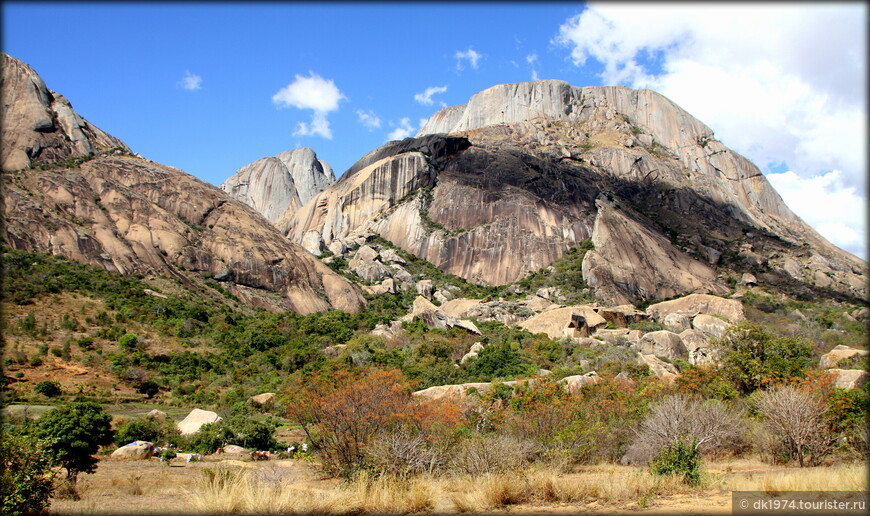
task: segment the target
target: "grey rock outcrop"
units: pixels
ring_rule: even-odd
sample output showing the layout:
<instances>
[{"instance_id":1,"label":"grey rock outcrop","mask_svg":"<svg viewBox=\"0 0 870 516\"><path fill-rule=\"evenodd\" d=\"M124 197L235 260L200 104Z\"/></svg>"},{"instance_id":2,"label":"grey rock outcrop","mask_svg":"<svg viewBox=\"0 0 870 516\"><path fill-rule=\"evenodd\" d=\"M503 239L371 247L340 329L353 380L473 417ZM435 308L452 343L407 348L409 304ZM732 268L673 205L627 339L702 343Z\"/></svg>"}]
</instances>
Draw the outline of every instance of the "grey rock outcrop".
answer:
<instances>
[{"instance_id":1,"label":"grey rock outcrop","mask_svg":"<svg viewBox=\"0 0 870 516\"><path fill-rule=\"evenodd\" d=\"M303 314L335 308L356 312L366 303L358 289L285 237L249 207L227 196L224 192L179 170L127 154L100 154L83 163L47 165L45 161L73 157L87 148L71 147L70 135L59 130L63 123L41 126L36 144L21 127L6 122L32 118L30 97L41 99L48 91L29 67L4 56L4 96L15 88L24 88L4 108L4 149L11 145L28 155L44 169L13 172L4 177L3 206L5 221L0 239L10 248L59 255L113 272L170 277L189 287L205 287L203 276L211 276L224 282L224 287L244 303L273 310L293 310ZM116 144L90 125L79 126L94 149ZM43 137L49 136L66 141L52 148ZM41 146L42 151L34 153L30 144ZM45 116L53 120L50 109Z\"/></svg>"},{"instance_id":2,"label":"grey rock outcrop","mask_svg":"<svg viewBox=\"0 0 870 516\"><path fill-rule=\"evenodd\" d=\"M699 314L692 319L692 328L701 332L711 338L720 339L724 336L726 332L732 325L728 322L714 316L703 314Z\"/></svg>"},{"instance_id":3,"label":"grey rock outcrop","mask_svg":"<svg viewBox=\"0 0 870 516\"><path fill-rule=\"evenodd\" d=\"M0 98L2 102L2 132L0 136L0 156L3 172L20 170L41 164L46 164L86 156L93 156L113 151L123 154L131 154L130 149L122 142L92 125L76 113L67 99L61 95L49 89L39 75L29 65L0 52Z\"/></svg>"},{"instance_id":4,"label":"grey rock outcrop","mask_svg":"<svg viewBox=\"0 0 870 516\"><path fill-rule=\"evenodd\" d=\"M640 352L646 355L653 355L666 358L670 360L678 358L688 358L688 352L679 335L675 333L665 330L661 330L644 334L637 345Z\"/></svg>"},{"instance_id":5,"label":"grey rock outcrop","mask_svg":"<svg viewBox=\"0 0 870 516\"><path fill-rule=\"evenodd\" d=\"M680 298L649 305L646 311L657 321L663 321L666 315L674 312L713 315L720 315L732 323L737 323L745 319L742 304L738 300L722 298L717 296L700 294L691 294Z\"/></svg>"},{"instance_id":6,"label":"grey rock outcrop","mask_svg":"<svg viewBox=\"0 0 870 516\"><path fill-rule=\"evenodd\" d=\"M284 152L272 157L265 157L242 167L219 187L232 197L252 207L272 223L278 225L283 217L288 216L335 181L334 173L327 163L318 159L314 151L308 148L301 148Z\"/></svg>"},{"instance_id":7,"label":"grey rock outcrop","mask_svg":"<svg viewBox=\"0 0 870 516\"><path fill-rule=\"evenodd\" d=\"M840 361L850 360L854 357L866 357L870 356L870 351L850 347L843 345L838 345L830 351L821 356L819 367L823 369L837 368Z\"/></svg>"}]
</instances>

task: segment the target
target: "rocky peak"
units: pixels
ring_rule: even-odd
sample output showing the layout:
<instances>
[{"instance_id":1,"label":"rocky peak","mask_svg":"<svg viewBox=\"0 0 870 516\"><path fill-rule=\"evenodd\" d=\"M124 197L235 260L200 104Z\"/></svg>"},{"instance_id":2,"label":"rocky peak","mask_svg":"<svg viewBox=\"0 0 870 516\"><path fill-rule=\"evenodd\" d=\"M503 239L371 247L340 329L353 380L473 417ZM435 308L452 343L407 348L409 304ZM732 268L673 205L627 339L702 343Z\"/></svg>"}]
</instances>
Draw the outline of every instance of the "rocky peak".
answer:
<instances>
[{"instance_id":1,"label":"rocky peak","mask_svg":"<svg viewBox=\"0 0 870 516\"><path fill-rule=\"evenodd\" d=\"M243 202L253 208L274 224L278 224L282 216L289 211L291 213L335 181L333 170L326 162L318 159L314 151L308 148L301 148L283 152L273 157L265 157L242 167L219 187L234 198Z\"/></svg>"},{"instance_id":2,"label":"rocky peak","mask_svg":"<svg viewBox=\"0 0 870 516\"><path fill-rule=\"evenodd\" d=\"M79 157L91 156L109 151L126 154L131 150L122 142L92 125L76 113L67 99L47 88L44 82L30 66L4 53L0 53L0 97L2 101L2 149L2 171L13 171L28 168L38 163L51 163Z\"/></svg>"},{"instance_id":3,"label":"rocky peak","mask_svg":"<svg viewBox=\"0 0 870 516\"><path fill-rule=\"evenodd\" d=\"M207 291L205 278L213 278L247 305L307 313L335 308L356 313L366 303L359 289L278 232L259 214L219 189L181 171L130 154L125 144L91 125L73 111L66 99L50 90L29 66L3 55L3 190L2 205L4 220L0 242L14 249L60 255L114 272L172 279L194 290ZM68 160L82 156L91 156L88 160ZM104 152L115 147L117 152Z\"/></svg>"},{"instance_id":4,"label":"rocky peak","mask_svg":"<svg viewBox=\"0 0 870 516\"><path fill-rule=\"evenodd\" d=\"M584 240L592 239L595 249L584 256L583 276L601 300L618 304L632 300L652 301L692 292L724 293L729 275L751 273L760 281L788 283L865 298L866 263L832 245L792 213L754 164L717 141L711 129L658 92L620 87L574 87L563 81L548 80L494 86L473 96L467 104L443 109L433 115L415 138L392 142L367 154L340 180L306 204L280 228L295 242L319 234L325 245L363 227L449 272L480 284L505 285L547 265ZM426 153L440 138L445 153ZM463 141L462 146L447 146L448 140Z\"/></svg>"}]
</instances>

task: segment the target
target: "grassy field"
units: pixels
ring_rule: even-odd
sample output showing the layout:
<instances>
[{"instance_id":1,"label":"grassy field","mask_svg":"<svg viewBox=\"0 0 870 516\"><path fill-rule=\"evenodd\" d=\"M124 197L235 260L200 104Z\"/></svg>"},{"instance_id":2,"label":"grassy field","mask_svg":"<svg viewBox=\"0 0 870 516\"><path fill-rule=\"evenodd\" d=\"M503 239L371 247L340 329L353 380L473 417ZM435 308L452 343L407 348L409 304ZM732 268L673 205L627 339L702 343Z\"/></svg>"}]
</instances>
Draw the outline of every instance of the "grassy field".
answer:
<instances>
[{"instance_id":1,"label":"grassy field","mask_svg":"<svg viewBox=\"0 0 870 516\"><path fill-rule=\"evenodd\" d=\"M168 466L155 460L126 462L103 460L94 475L81 475L79 483L80 501L54 499L50 514L165 514L169 513L346 514L383 514L484 512L557 513L580 512L603 513L639 512L663 513L731 514L731 491L755 490L772 492L802 490L868 490L867 465L845 464L815 468L774 467L757 461L741 459L707 464L700 488L689 487L672 478L652 476L646 468L608 464L589 466L565 475L546 468L478 476L418 477L408 481L362 476L348 483L322 477L312 462L291 460L258 462L212 456L199 463L187 463L178 458Z\"/></svg>"}]
</instances>

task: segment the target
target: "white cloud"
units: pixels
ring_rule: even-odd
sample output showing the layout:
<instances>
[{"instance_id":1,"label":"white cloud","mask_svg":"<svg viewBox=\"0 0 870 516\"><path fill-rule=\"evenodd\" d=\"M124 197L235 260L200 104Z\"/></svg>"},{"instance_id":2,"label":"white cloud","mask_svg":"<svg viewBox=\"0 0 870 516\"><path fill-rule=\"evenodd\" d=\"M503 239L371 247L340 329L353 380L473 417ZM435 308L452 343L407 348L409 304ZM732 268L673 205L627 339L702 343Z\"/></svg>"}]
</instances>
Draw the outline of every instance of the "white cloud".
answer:
<instances>
[{"instance_id":1,"label":"white cloud","mask_svg":"<svg viewBox=\"0 0 870 516\"><path fill-rule=\"evenodd\" d=\"M867 197L857 193L854 187L844 184L842 171L835 170L825 174L810 178L802 178L791 171L782 173L768 174L767 178L790 208L800 217L834 244L866 260L867 252L864 227L867 213Z\"/></svg>"},{"instance_id":2,"label":"white cloud","mask_svg":"<svg viewBox=\"0 0 870 516\"><path fill-rule=\"evenodd\" d=\"M719 139L767 171L772 164L786 163L794 177L808 185L831 176L823 174L838 170L837 181L825 187L842 194L850 187L856 199L866 199L866 33L867 7L863 4L726 4L634 4L615 2L589 4L589 8L562 24L556 41L569 47L574 64L581 66L593 59L603 65L602 83L652 89L665 95L712 128ZM847 235L843 227L865 234L865 218L835 210L818 201L803 206L799 215L830 240ZM840 219L823 221L806 208L839 213ZM825 227L835 233L825 234Z\"/></svg>"},{"instance_id":3,"label":"white cloud","mask_svg":"<svg viewBox=\"0 0 870 516\"><path fill-rule=\"evenodd\" d=\"M400 140L412 136L417 130L412 126L408 117L405 117L400 120L398 127L397 127L387 135L387 141Z\"/></svg>"},{"instance_id":4,"label":"white cloud","mask_svg":"<svg viewBox=\"0 0 870 516\"><path fill-rule=\"evenodd\" d=\"M365 127L370 131L381 127L381 119L371 110L367 111L357 110L358 121Z\"/></svg>"},{"instance_id":5,"label":"white cloud","mask_svg":"<svg viewBox=\"0 0 870 516\"><path fill-rule=\"evenodd\" d=\"M190 91L195 91L201 89L202 77L196 74L193 74L189 71L185 71L183 78L177 83L184 89Z\"/></svg>"},{"instance_id":6,"label":"white cloud","mask_svg":"<svg viewBox=\"0 0 870 516\"><path fill-rule=\"evenodd\" d=\"M292 134L302 136L318 135L331 140L332 135L327 116L329 112L337 110L339 106L339 101L346 98L336 86L333 81L324 79L313 72L309 72L309 78L297 74L294 81L273 95L272 100L279 108L294 107L300 109L309 109L313 111L312 119L310 123L299 122L297 130Z\"/></svg>"},{"instance_id":7,"label":"white cloud","mask_svg":"<svg viewBox=\"0 0 870 516\"><path fill-rule=\"evenodd\" d=\"M535 81L539 80L538 73L536 69L536 64L538 61L538 54L530 54L526 56L526 60L527 64L531 67L531 80Z\"/></svg>"},{"instance_id":8,"label":"white cloud","mask_svg":"<svg viewBox=\"0 0 870 516\"><path fill-rule=\"evenodd\" d=\"M469 47L466 51L457 51L455 55L457 62L457 70L464 70L463 61L468 61L472 68L477 69L478 67L478 61L484 56Z\"/></svg>"},{"instance_id":9,"label":"white cloud","mask_svg":"<svg viewBox=\"0 0 870 516\"><path fill-rule=\"evenodd\" d=\"M426 89L423 93L419 93L414 95L414 100L419 103L423 105L432 105L433 103L432 96L436 94L443 93L447 92L447 86L436 87L434 86Z\"/></svg>"}]
</instances>

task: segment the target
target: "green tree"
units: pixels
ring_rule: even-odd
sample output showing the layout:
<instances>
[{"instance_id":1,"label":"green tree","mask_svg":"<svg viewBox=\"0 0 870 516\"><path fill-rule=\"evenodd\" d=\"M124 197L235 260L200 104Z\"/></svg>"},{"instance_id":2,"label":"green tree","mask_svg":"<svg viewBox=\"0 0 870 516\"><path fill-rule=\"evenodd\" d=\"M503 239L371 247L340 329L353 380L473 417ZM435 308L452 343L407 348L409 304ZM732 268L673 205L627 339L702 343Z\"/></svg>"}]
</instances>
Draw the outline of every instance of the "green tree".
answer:
<instances>
[{"instance_id":1,"label":"green tree","mask_svg":"<svg viewBox=\"0 0 870 516\"><path fill-rule=\"evenodd\" d=\"M180 432L174 422L169 419L163 420L153 417L145 417L128 420L119 425L114 437L114 441L117 445L121 446L136 440L152 442L166 441L173 442L177 440L180 436Z\"/></svg>"},{"instance_id":2,"label":"green tree","mask_svg":"<svg viewBox=\"0 0 870 516\"><path fill-rule=\"evenodd\" d=\"M54 440L48 448L56 464L60 465L66 469L70 483L75 486L78 472L92 473L95 469L97 461L93 456L101 445L107 445L112 442L114 434L111 428L111 417L98 403L87 401L79 401L54 408L39 419L35 433L37 437Z\"/></svg>"},{"instance_id":3,"label":"green tree","mask_svg":"<svg viewBox=\"0 0 870 516\"><path fill-rule=\"evenodd\" d=\"M41 513L48 507L53 491L52 457L48 449L50 441L40 440L33 436L3 432L0 436L0 513L10 515L21 515L27 513Z\"/></svg>"},{"instance_id":4,"label":"green tree","mask_svg":"<svg viewBox=\"0 0 870 516\"><path fill-rule=\"evenodd\" d=\"M118 343L119 348L130 351L135 351L138 341L138 337L134 334L127 333L119 338Z\"/></svg>"},{"instance_id":5,"label":"green tree","mask_svg":"<svg viewBox=\"0 0 870 516\"><path fill-rule=\"evenodd\" d=\"M772 334L759 325L748 322L744 322L728 329L719 343L726 349L724 360L724 371L743 393L750 393L761 387L787 379L804 377L806 368L810 365L812 357L812 347L810 343L800 338L783 337Z\"/></svg>"},{"instance_id":6,"label":"green tree","mask_svg":"<svg viewBox=\"0 0 870 516\"><path fill-rule=\"evenodd\" d=\"M40 382L34 387L34 391L47 397L54 397L60 395L62 392L61 386L58 381L50 380L46 380L41 382Z\"/></svg>"},{"instance_id":7,"label":"green tree","mask_svg":"<svg viewBox=\"0 0 870 516\"><path fill-rule=\"evenodd\" d=\"M481 350L477 357L471 359L468 369L468 376L478 378L513 378L531 374L535 371L535 367L524 359L516 343L501 343L488 346Z\"/></svg>"}]
</instances>

